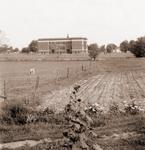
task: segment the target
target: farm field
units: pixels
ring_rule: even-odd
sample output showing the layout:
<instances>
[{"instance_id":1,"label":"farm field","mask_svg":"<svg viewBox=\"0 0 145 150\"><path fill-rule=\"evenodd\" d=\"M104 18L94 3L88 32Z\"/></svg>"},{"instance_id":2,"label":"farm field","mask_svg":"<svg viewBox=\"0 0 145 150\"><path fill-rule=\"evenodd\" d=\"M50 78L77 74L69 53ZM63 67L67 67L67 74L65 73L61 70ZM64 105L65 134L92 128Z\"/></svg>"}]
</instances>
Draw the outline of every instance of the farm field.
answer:
<instances>
[{"instance_id":1,"label":"farm field","mask_svg":"<svg viewBox=\"0 0 145 150\"><path fill-rule=\"evenodd\" d=\"M26 98L30 96L31 97L35 87L37 79L39 76L39 81L38 94L43 95L54 89L58 89L66 85L68 85L79 79L79 78L83 76L87 76L89 74L93 71L92 67L96 66L96 62L82 61L56 61L58 62L52 61L44 62L42 61L38 62L40 61L16 62L11 62L7 61L9 62L0 62L1 84L1 88L3 88L3 84L4 80L5 82L6 87L5 87L8 99L19 98ZM37 72L33 75L30 75L30 70L31 68L35 68L35 72Z\"/></svg>"},{"instance_id":2,"label":"farm field","mask_svg":"<svg viewBox=\"0 0 145 150\"><path fill-rule=\"evenodd\" d=\"M38 75L39 77L39 86L37 92L37 96L47 99L47 95L52 99L52 95L54 95L53 98L54 99L58 96L60 101L61 97L66 97L66 93L68 93L72 86L76 83L81 85L79 96L85 101L94 102L96 101L104 104L102 105L107 105L107 102L114 101L126 101L134 100L138 99L138 102L144 99L144 95L145 69L145 59L127 58L112 58L108 59L104 59L99 61L92 62L88 61L41 61L32 61L24 62L26 61L14 62L0 62L1 78L1 85L5 80L6 88L6 92L8 99L23 98L30 98L33 94L37 80ZM30 68L35 68L36 72L34 76L29 74ZM56 100L47 100L51 103L51 101L55 102L59 104ZM58 94L61 93L61 95Z\"/></svg>"},{"instance_id":3,"label":"farm field","mask_svg":"<svg viewBox=\"0 0 145 150\"><path fill-rule=\"evenodd\" d=\"M110 63L116 63L114 62L108 61L107 55L106 58L101 55L96 62L91 62L86 60L84 61L33 61L32 62L31 57L35 58L34 55L26 56L29 60L30 61L16 61L17 56L18 58L20 57L15 55L13 56L9 55L4 57L0 56L6 60L0 62L0 78L1 86L0 88L3 89L3 85L5 80L5 86L6 92L8 99L13 99L21 97L22 98L32 96L37 80L36 82L38 75L39 77L39 85L38 92L40 96L48 93L54 89L60 89L65 86L70 85L79 80L81 80L93 75L98 74L102 73L100 72L112 71L112 64L107 64ZM34 68L36 71L35 75L30 75L30 68ZM10 57L11 58L15 57L14 61L9 61L4 58L6 57ZM117 57L117 59L123 59L124 61L124 54L122 54L122 56ZM113 59L115 59L116 55L117 54L113 54ZM22 54L22 58L26 58ZM128 56L130 57L131 56L127 54L127 58Z\"/></svg>"},{"instance_id":4,"label":"farm field","mask_svg":"<svg viewBox=\"0 0 145 150\"><path fill-rule=\"evenodd\" d=\"M80 91L79 91L77 96L82 99L85 103L87 102L92 104L97 103L101 105L107 109L107 108L110 104L111 103L115 102L119 104L121 108L121 105L124 105L125 101L129 103L130 102L135 101L138 105L144 109L145 109L145 71L143 70L134 70L130 71L112 72L111 72L99 74L95 76L89 78L89 79L75 83L81 86ZM56 106L56 108L60 108L64 105L65 106L69 100L69 94L72 90L72 89L71 85L70 87L59 91L55 91L45 97L46 103L43 105L48 106L46 104L54 106Z\"/></svg>"},{"instance_id":5,"label":"farm field","mask_svg":"<svg viewBox=\"0 0 145 150\"><path fill-rule=\"evenodd\" d=\"M70 101L70 95L75 85L79 85L80 87L76 95L80 99L82 100L82 106L86 106L88 103L93 104L97 103L103 110L105 112L109 111L111 105L117 104L122 111L126 104L134 102L137 107L138 105L143 114L121 116L114 114L110 117L107 113L102 125L100 119L94 131L97 134L96 143L100 145L100 150L110 150L108 149L117 150L137 150L144 149L145 142L144 144L145 135L144 137L145 120L144 116L145 110L145 58L139 58L141 59L124 57L122 58L108 58L93 62L87 61L72 61L50 62L30 62L0 62L1 72L1 81L6 81L6 89L8 97L8 100L15 98L21 99L25 97L32 97L35 87L37 76L39 76L39 86L37 90L37 96L39 97L40 101L39 109L52 108L57 112L63 109ZM30 124L23 126L16 125L0 126L0 131L2 134L2 141L9 142L31 140L40 140L46 138L54 139L59 139L63 137L62 133L63 127L57 121L56 125L48 122L40 125ZM47 148L49 144L45 141L44 143L32 148L32 149ZM30 68L36 68L36 74L31 76L29 73ZM67 68L70 68L69 77L67 77ZM56 128L60 128L56 133ZM30 149L27 146L26 150Z\"/></svg>"},{"instance_id":6,"label":"farm field","mask_svg":"<svg viewBox=\"0 0 145 150\"><path fill-rule=\"evenodd\" d=\"M50 93L43 96L44 101L43 102L45 107L46 106L52 105L51 106L61 109L69 102L69 94L72 90L72 87L77 84L81 86L77 96L82 99L85 103L98 103L107 109L110 103L117 102L121 108L123 104L124 106L125 101L130 102L134 101L140 106L145 109L145 66L144 68L145 60L143 59L137 59L133 58L131 59L112 60L98 61L96 62L96 66L94 63L94 71L91 75L91 77L77 81L71 86L68 86L59 90L55 90ZM98 67L101 66L101 68Z\"/></svg>"}]
</instances>

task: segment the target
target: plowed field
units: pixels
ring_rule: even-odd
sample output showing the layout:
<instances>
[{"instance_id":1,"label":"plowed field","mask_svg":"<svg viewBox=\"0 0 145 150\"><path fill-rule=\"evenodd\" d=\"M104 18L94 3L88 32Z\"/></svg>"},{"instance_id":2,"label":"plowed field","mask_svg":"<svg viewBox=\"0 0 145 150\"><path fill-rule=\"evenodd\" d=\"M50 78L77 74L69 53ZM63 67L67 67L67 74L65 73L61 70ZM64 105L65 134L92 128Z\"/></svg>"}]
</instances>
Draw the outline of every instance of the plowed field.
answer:
<instances>
[{"instance_id":1,"label":"plowed field","mask_svg":"<svg viewBox=\"0 0 145 150\"><path fill-rule=\"evenodd\" d=\"M108 107L111 102L117 102L120 106L122 105L124 101L130 102L131 101L136 101L138 105L144 108L145 108L145 72L144 65L145 61L143 59L137 60L135 59L129 60L125 59L127 60L113 60L106 62L105 60L104 65L102 62L102 69L104 66L104 70L96 72L96 75L95 75L84 80L81 80L77 82L73 85L62 89L54 91L50 94L49 94L44 97L43 106L49 106L51 105L57 108L61 109L64 105L68 103L69 99L69 94L72 90L73 86L76 84L80 85L81 87L78 93L78 97L82 99L86 104L86 102L93 103L98 103L105 107L107 110L107 105ZM95 67L94 70L99 68Z\"/></svg>"}]
</instances>

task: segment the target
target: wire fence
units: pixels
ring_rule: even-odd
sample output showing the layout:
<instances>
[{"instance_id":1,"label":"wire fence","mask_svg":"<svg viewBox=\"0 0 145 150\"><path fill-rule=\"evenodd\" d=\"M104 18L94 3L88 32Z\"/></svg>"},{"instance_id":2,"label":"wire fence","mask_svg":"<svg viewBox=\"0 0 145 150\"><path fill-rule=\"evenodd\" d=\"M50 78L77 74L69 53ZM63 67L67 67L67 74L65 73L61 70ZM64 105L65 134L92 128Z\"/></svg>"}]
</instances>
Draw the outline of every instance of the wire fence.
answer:
<instances>
[{"instance_id":1,"label":"wire fence","mask_svg":"<svg viewBox=\"0 0 145 150\"><path fill-rule=\"evenodd\" d=\"M0 99L4 100L5 102L7 99L11 99L11 95L16 95L16 97L19 96L24 95L28 93L31 94L31 98L34 100L37 96L37 94L41 88L41 91L44 90L43 87L44 86L47 88L49 85L49 81L57 86L57 83L62 81L64 80L68 80L73 78L77 79L79 75L80 76L82 76L85 74L83 73L88 73L94 70L96 66L96 62L93 62L91 61L86 64L87 63L78 64L78 66L77 67L65 66L64 68L56 69L55 72L51 73L50 71L50 76L52 76L52 78L49 78L45 73L39 74L37 72L34 74L30 74L24 77L20 76L16 78L11 80L12 81L6 80L6 79L1 82L1 88ZM15 94L15 88L16 90L16 91L18 94ZM48 90L46 89L45 89L46 91ZM21 88L18 88L19 87ZM19 90L19 93L18 92Z\"/></svg>"}]
</instances>

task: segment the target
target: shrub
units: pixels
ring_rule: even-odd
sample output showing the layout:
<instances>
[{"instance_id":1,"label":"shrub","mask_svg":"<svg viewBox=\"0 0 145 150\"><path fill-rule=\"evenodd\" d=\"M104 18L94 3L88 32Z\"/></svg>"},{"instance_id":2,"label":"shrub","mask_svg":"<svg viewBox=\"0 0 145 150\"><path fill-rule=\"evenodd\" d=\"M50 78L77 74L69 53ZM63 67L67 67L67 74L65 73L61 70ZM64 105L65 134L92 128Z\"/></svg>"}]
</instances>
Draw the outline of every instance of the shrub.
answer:
<instances>
[{"instance_id":1,"label":"shrub","mask_svg":"<svg viewBox=\"0 0 145 150\"><path fill-rule=\"evenodd\" d=\"M86 109L85 111L88 116L89 114L89 118L90 116L92 120L91 127L97 127L104 126L106 122L105 121L106 119L104 111L104 108L99 105L100 104L94 103L96 104L89 105Z\"/></svg>"},{"instance_id":2,"label":"shrub","mask_svg":"<svg viewBox=\"0 0 145 150\"><path fill-rule=\"evenodd\" d=\"M29 123L33 123L40 122L49 123L60 124L60 122L62 118L62 116L58 114L57 115L55 114L53 109L47 108L44 110L37 110L37 111L33 109L28 105L24 104L21 102L10 102L8 103L4 103L2 107L2 110L0 120L2 123L13 124L23 125Z\"/></svg>"},{"instance_id":3,"label":"shrub","mask_svg":"<svg viewBox=\"0 0 145 150\"><path fill-rule=\"evenodd\" d=\"M27 116L29 112L29 108L27 107L23 104L19 102L20 103L16 102L12 102L14 103L5 103L2 107L2 111L1 118L2 122L5 122L11 124L11 123L20 124L26 124L27 122Z\"/></svg>"},{"instance_id":4,"label":"shrub","mask_svg":"<svg viewBox=\"0 0 145 150\"><path fill-rule=\"evenodd\" d=\"M140 110L140 107L135 104L135 102L131 102L131 103L126 105L124 109L125 111L125 113L133 115L139 114Z\"/></svg>"},{"instance_id":5,"label":"shrub","mask_svg":"<svg viewBox=\"0 0 145 150\"><path fill-rule=\"evenodd\" d=\"M120 113L119 106L116 102L114 102L110 104L109 109L109 114L114 115L116 115Z\"/></svg>"},{"instance_id":6,"label":"shrub","mask_svg":"<svg viewBox=\"0 0 145 150\"><path fill-rule=\"evenodd\" d=\"M30 112L27 117L27 123L39 123L37 122L46 123L60 125L64 125L66 123L65 120L64 116L65 116L64 112L55 113L55 109L47 107L46 109L42 110L35 111L35 110Z\"/></svg>"},{"instance_id":7,"label":"shrub","mask_svg":"<svg viewBox=\"0 0 145 150\"><path fill-rule=\"evenodd\" d=\"M42 110L35 112L34 113L35 118L35 122L42 122L53 123L55 119L54 120L55 116L54 110L47 107L47 108L42 111Z\"/></svg>"}]
</instances>

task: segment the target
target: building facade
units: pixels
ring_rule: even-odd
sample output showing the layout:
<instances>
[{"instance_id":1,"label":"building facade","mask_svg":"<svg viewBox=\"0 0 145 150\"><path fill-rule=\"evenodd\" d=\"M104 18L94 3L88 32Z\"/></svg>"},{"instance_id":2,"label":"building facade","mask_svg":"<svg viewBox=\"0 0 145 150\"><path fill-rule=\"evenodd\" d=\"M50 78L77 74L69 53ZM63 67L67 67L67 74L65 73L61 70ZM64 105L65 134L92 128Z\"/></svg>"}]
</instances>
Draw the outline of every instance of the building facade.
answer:
<instances>
[{"instance_id":1,"label":"building facade","mask_svg":"<svg viewBox=\"0 0 145 150\"><path fill-rule=\"evenodd\" d=\"M69 54L74 53L88 53L87 38L79 37L75 37L71 38L67 37L68 38L56 38L42 39L38 39L38 49L40 53L58 54L67 53Z\"/></svg>"}]
</instances>

